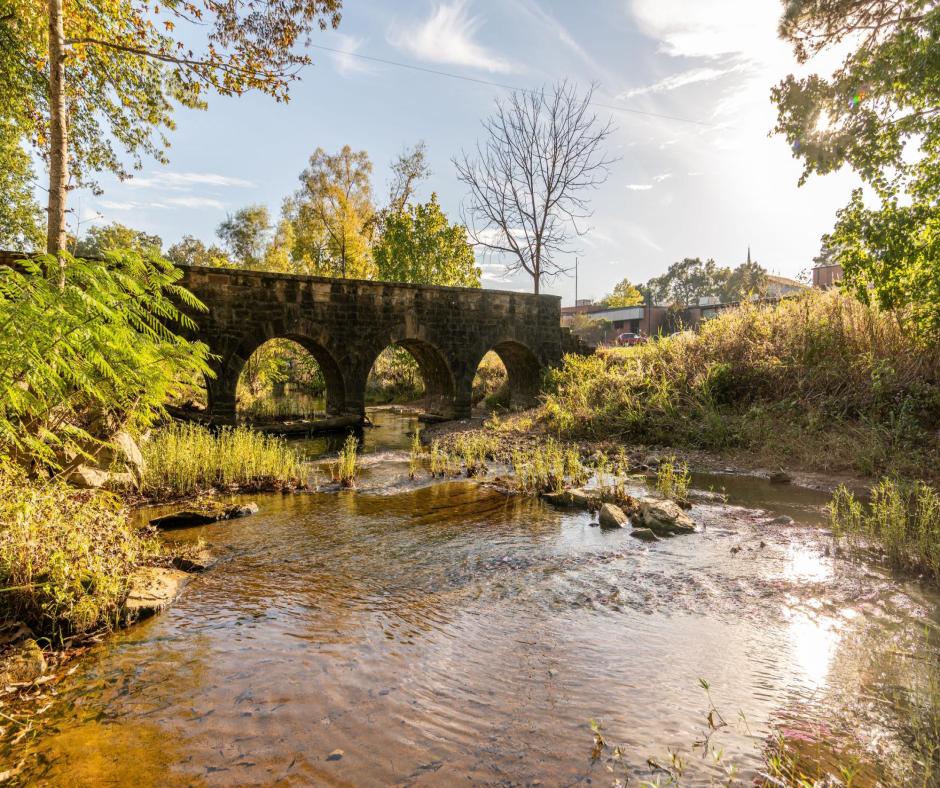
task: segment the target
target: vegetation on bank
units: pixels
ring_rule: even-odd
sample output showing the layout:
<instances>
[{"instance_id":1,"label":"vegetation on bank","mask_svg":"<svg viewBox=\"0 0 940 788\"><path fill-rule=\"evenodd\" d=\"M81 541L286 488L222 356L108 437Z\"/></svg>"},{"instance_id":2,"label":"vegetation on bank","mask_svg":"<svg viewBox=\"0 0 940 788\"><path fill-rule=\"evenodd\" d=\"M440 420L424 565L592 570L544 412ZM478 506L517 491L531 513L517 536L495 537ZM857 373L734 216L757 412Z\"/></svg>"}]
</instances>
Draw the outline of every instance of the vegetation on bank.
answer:
<instances>
[{"instance_id":1,"label":"vegetation on bank","mask_svg":"<svg viewBox=\"0 0 940 788\"><path fill-rule=\"evenodd\" d=\"M110 494L74 490L61 481L31 481L23 470L4 463L0 468L0 616L24 622L38 635L46 636L55 645L61 644L64 638L114 626L127 596L132 573L140 564L157 557L161 548L153 535L132 526L118 499Z\"/></svg>"},{"instance_id":2,"label":"vegetation on bank","mask_svg":"<svg viewBox=\"0 0 940 788\"><path fill-rule=\"evenodd\" d=\"M885 479L871 489L870 503L866 504L842 485L836 492L829 507L833 533L839 538L845 539L853 548L867 551L882 550L891 568L905 572L922 572L935 583L940 584L940 493L925 482L907 482Z\"/></svg>"},{"instance_id":3,"label":"vegetation on bank","mask_svg":"<svg viewBox=\"0 0 940 788\"><path fill-rule=\"evenodd\" d=\"M141 494L151 498L185 497L212 489L237 487L243 489L280 489L303 486L307 480L299 454L283 438L263 434L244 427L224 428L216 432L196 424L171 424L156 431L141 447L146 466L141 485Z\"/></svg>"},{"instance_id":4,"label":"vegetation on bank","mask_svg":"<svg viewBox=\"0 0 940 788\"><path fill-rule=\"evenodd\" d=\"M890 313L835 291L811 293L775 304L746 304L722 313L695 332L682 332L644 345L588 357L568 357L563 367L551 374L550 391L537 417L554 435L725 451L745 450L752 459L770 466L789 465L821 471L848 471L868 475L894 471L912 477L935 471L940 453L936 431L940 423L940 348L921 341Z\"/></svg>"}]
</instances>

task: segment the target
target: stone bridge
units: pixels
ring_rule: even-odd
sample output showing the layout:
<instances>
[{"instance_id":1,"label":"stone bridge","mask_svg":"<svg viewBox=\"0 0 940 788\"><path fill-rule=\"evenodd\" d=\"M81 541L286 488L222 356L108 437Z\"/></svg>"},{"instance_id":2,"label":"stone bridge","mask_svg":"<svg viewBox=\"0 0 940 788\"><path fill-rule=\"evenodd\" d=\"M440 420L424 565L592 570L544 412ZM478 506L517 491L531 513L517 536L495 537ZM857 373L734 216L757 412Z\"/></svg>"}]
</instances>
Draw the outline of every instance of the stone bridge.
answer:
<instances>
[{"instance_id":1,"label":"stone bridge","mask_svg":"<svg viewBox=\"0 0 940 788\"><path fill-rule=\"evenodd\" d=\"M544 368L558 364L565 352L581 352L587 348L560 326L560 298L553 296L488 290L349 280L251 271L180 266L184 272L182 283L208 307L208 312L192 315L199 328L196 334L218 358L214 363L216 378L207 380L209 411L215 424L235 422L236 390L241 371L250 355L267 340L284 337L300 344L318 361L326 383L326 404L328 415L364 415L366 382L376 357L389 345L404 347L416 358L425 384L427 409L444 417L464 418L470 415L472 382L480 360L489 351L496 351L507 369L511 400L520 404L535 397Z\"/></svg>"}]
</instances>

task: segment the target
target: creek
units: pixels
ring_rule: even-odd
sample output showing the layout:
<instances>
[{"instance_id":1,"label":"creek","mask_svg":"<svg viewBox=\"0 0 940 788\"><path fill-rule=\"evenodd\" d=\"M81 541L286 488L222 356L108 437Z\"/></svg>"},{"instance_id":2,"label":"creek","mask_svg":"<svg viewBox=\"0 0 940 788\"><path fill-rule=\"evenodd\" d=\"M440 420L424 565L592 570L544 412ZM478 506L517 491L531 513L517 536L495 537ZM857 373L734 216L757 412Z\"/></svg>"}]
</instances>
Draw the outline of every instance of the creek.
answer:
<instances>
[{"instance_id":1,"label":"creek","mask_svg":"<svg viewBox=\"0 0 940 788\"><path fill-rule=\"evenodd\" d=\"M858 785L884 780L885 763L902 776L909 763L897 689L910 665L896 665L914 635L937 627L940 596L874 566L837 557L825 527L826 494L749 477L696 475L695 489L726 492L727 503L705 495L690 510L701 531L652 544L592 526L588 512L557 510L536 499L512 497L469 480L409 481L407 448L416 419L382 410L366 433L360 489L354 492L251 496L261 508L254 517L173 533L173 540L204 539L220 562L194 578L171 609L102 642L81 659L33 736L18 745L29 751L23 782L65 785L403 784L611 784L614 779L655 779L646 759L669 764L669 750L684 754L683 784L708 784L734 763L746 784L762 767L764 746L776 736L824 747L838 758L852 752L866 765ZM709 703L699 679L708 681L712 701L728 723L710 737L724 752L719 763L692 747L706 732ZM623 749L623 760L607 771L609 751L592 760L591 719L602 725L605 740ZM311 460L335 446L320 438L301 443Z\"/></svg>"}]
</instances>

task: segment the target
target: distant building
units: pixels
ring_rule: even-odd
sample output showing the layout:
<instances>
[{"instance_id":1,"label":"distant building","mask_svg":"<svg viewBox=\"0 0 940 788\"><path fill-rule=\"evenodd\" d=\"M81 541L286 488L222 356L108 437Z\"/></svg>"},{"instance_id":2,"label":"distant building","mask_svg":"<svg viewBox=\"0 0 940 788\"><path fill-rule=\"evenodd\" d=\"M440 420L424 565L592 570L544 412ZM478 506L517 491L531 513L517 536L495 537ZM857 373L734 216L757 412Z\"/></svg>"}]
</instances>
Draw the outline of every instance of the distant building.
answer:
<instances>
[{"instance_id":1,"label":"distant building","mask_svg":"<svg viewBox=\"0 0 940 788\"><path fill-rule=\"evenodd\" d=\"M822 264L818 265L813 268L813 288L826 290L836 286L843 278L843 270L840 264L835 263L833 264Z\"/></svg>"},{"instance_id":2,"label":"distant building","mask_svg":"<svg viewBox=\"0 0 940 788\"><path fill-rule=\"evenodd\" d=\"M785 277L775 275L767 274L766 279L767 285L765 293L765 297L774 298L781 298L796 295L808 289L808 286L796 280Z\"/></svg>"}]
</instances>

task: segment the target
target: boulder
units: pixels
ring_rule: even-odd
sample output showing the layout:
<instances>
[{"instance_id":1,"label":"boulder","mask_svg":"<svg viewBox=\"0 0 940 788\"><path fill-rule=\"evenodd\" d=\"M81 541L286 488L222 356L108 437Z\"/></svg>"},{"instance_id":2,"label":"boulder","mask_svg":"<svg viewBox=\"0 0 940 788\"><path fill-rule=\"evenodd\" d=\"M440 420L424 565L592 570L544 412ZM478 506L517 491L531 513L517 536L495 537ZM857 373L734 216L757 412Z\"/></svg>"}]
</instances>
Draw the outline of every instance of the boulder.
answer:
<instances>
[{"instance_id":1,"label":"boulder","mask_svg":"<svg viewBox=\"0 0 940 788\"><path fill-rule=\"evenodd\" d=\"M250 502L243 505L236 505L228 508L225 512L225 519L235 519L250 516L258 513L259 509L258 505L254 502Z\"/></svg>"},{"instance_id":2,"label":"boulder","mask_svg":"<svg viewBox=\"0 0 940 788\"><path fill-rule=\"evenodd\" d=\"M42 651L34 639L28 639L0 660L0 688L13 684L30 683L41 677L48 667Z\"/></svg>"},{"instance_id":3,"label":"boulder","mask_svg":"<svg viewBox=\"0 0 940 788\"><path fill-rule=\"evenodd\" d=\"M690 533L695 532L695 522L674 502L669 500L653 498L642 498L639 502L638 512L634 515L634 524L639 528L647 528L657 535L666 535Z\"/></svg>"},{"instance_id":4,"label":"boulder","mask_svg":"<svg viewBox=\"0 0 940 788\"><path fill-rule=\"evenodd\" d=\"M608 529L622 528L629 524L629 519L622 509L614 504L607 503L601 507L599 515L599 520L601 528Z\"/></svg>"},{"instance_id":5,"label":"boulder","mask_svg":"<svg viewBox=\"0 0 940 788\"><path fill-rule=\"evenodd\" d=\"M68 478L68 482L72 485L84 489L99 489L105 487L110 479L111 475L108 471L86 465L78 465L71 473Z\"/></svg>"},{"instance_id":6,"label":"boulder","mask_svg":"<svg viewBox=\"0 0 940 788\"><path fill-rule=\"evenodd\" d=\"M121 430L111 438L112 452L112 464L121 465L138 483L142 480L145 469L145 462L142 454L134 438L128 432Z\"/></svg>"},{"instance_id":7,"label":"boulder","mask_svg":"<svg viewBox=\"0 0 940 788\"><path fill-rule=\"evenodd\" d=\"M151 519L150 524L158 529L167 530L211 524L222 519L223 510L213 511L182 510Z\"/></svg>"},{"instance_id":8,"label":"boulder","mask_svg":"<svg viewBox=\"0 0 940 788\"><path fill-rule=\"evenodd\" d=\"M174 568L189 573L199 573L207 571L215 564L216 560L208 550L201 550L192 555L181 555L173 557L172 562Z\"/></svg>"},{"instance_id":9,"label":"boulder","mask_svg":"<svg viewBox=\"0 0 940 788\"><path fill-rule=\"evenodd\" d=\"M258 505L253 502L225 507L220 505L199 510L182 510L150 519L150 525L162 530L169 530L206 525L224 520L236 519L253 515L259 511Z\"/></svg>"},{"instance_id":10,"label":"boulder","mask_svg":"<svg viewBox=\"0 0 940 788\"><path fill-rule=\"evenodd\" d=\"M648 542L656 542L660 540L651 529L647 528L636 528L631 531L630 536Z\"/></svg>"},{"instance_id":11,"label":"boulder","mask_svg":"<svg viewBox=\"0 0 940 788\"><path fill-rule=\"evenodd\" d=\"M130 585L131 590L124 605L123 617L127 625L147 618L165 609L175 600L188 577L186 572L173 568L147 567L138 570L131 578Z\"/></svg>"}]
</instances>

